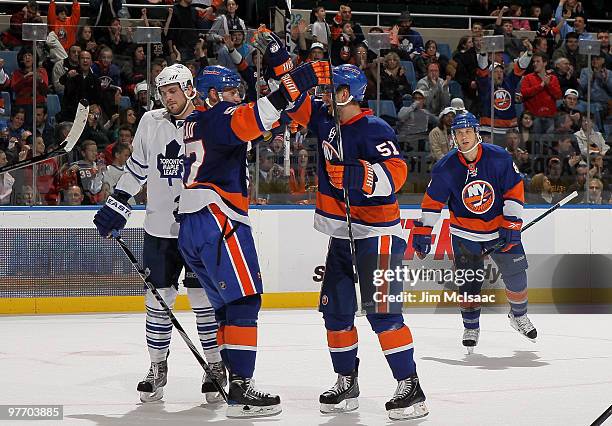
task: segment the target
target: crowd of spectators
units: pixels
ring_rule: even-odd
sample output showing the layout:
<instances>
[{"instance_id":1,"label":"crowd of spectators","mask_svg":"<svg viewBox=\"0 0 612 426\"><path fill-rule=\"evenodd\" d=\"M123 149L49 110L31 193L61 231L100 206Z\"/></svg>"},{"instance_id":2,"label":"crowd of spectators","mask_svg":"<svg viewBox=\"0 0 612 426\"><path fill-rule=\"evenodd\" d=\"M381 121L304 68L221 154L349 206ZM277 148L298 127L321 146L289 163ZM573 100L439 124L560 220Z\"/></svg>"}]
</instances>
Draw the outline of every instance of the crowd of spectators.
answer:
<instances>
[{"instance_id":1,"label":"crowd of spectators","mask_svg":"<svg viewBox=\"0 0 612 426\"><path fill-rule=\"evenodd\" d=\"M359 66L368 78L364 108L377 106L377 98L390 107L375 111L394 127L411 173L403 193L424 191L432 165L453 147L449 128L457 111L467 109L480 117L483 139L507 148L523 176L532 203L552 203L574 188L589 193L589 202L610 203L609 143L612 103L612 61L608 32L590 33L586 11L574 0L563 0L558 4L531 8L530 14L539 20L525 20L519 3L493 9L484 1L479 5L497 18L493 21L475 22L449 54L436 39L425 39L413 26L414 21L409 11L403 11L393 26L364 28L354 19L350 5L341 3L338 14L329 14L319 5L312 10L310 22L299 20L291 28L291 52L296 63L330 57L334 65L349 63ZM235 0L180 0L165 7L129 11L130 19L120 0L106 1L92 0L85 9L75 0L69 8L51 2L46 12L33 0L11 15L10 28L0 35L0 49L16 51L18 67L10 71L0 58L0 90L10 93L10 115L0 119L0 167L53 149L69 132L79 99L86 98L91 104L86 127L76 148L70 155L48 160L32 168L0 175L0 204L101 204L117 183L126 162L140 117L148 110L162 107L155 95L154 79L166 65L181 61L196 75L202 66L217 64L236 69L235 52L255 71L259 59L257 50L251 45L243 11ZM314 203L317 157L316 142L306 130L292 125L268 133L251 152L251 198L254 203ZM147 48L135 42L133 26L161 27L162 42L151 46L150 78L147 82ZM38 43L35 65L31 42L22 42L22 23L47 22L49 33L46 41ZM482 37L488 34L503 34L505 50L493 57L482 52ZM578 51L579 39L600 39L602 51L592 56L590 73L586 57ZM247 101L269 90L266 79L255 77L248 87ZM389 47L380 51L369 46L370 34L382 34ZM591 86L591 120L586 117L587 85ZM32 108L32 86L36 78L36 110ZM59 100L59 110L52 109L49 99ZM146 202L144 193L132 202ZM290 134L288 150L285 144L285 134Z\"/></svg>"}]
</instances>

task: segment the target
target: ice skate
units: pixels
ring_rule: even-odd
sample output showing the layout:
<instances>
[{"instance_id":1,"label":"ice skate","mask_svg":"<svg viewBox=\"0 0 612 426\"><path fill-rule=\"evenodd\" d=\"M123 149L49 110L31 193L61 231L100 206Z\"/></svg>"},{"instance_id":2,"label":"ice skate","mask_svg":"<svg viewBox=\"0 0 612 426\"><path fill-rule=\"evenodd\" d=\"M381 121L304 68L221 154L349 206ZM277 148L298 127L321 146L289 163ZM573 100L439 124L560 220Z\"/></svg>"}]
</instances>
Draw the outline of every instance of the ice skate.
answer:
<instances>
[{"instance_id":1,"label":"ice skate","mask_svg":"<svg viewBox=\"0 0 612 426\"><path fill-rule=\"evenodd\" d=\"M166 360L159 362L152 362L147 375L143 381L139 382L137 389L140 393L140 400L145 403L161 400L163 396L163 388L167 382L167 361Z\"/></svg>"},{"instance_id":2,"label":"ice skate","mask_svg":"<svg viewBox=\"0 0 612 426\"><path fill-rule=\"evenodd\" d=\"M385 407L391 420L407 420L420 418L428 415L429 411L424 402L426 398L420 386L418 376L414 375L403 380L399 381L396 391L391 400L386 403Z\"/></svg>"},{"instance_id":3,"label":"ice skate","mask_svg":"<svg viewBox=\"0 0 612 426\"><path fill-rule=\"evenodd\" d=\"M229 387L228 402L228 406L226 414L227 418L247 418L273 416L281 413L282 409L280 405L280 396L269 394L255 389L254 383L252 379L236 376L232 376Z\"/></svg>"},{"instance_id":4,"label":"ice skate","mask_svg":"<svg viewBox=\"0 0 612 426\"><path fill-rule=\"evenodd\" d=\"M478 343L480 328L472 329L465 328L464 331L462 341L463 346L466 347L468 354L472 354L474 350Z\"/></svg>"},{"instance_id":5,"label":"ice skate","mask_svg":"<svg viewBox=\"0 0 612 426\"><path fill-rule=\"evenodd\" d=\"M225 367L222 361L214 363L208 363L212 373L212 378L208 374L204 373L201 390L201 392L205 394L206 403L215 403L223 401L223 397L218 391L213 383L212 379L213 378L224 388L227 384L227 377Z\"/></svg>"},{"instance_id":6,"label":"ice skate","mask_svg":"<svg viewBox=\"0 0 612 426\"><path fill-rule=\"evenodd\" d=\"M358 397L360 393L358 383L358 368L359 360L357 358L354 371L349 375L344 376L339 374L336 382L332 388L320 395L320 410L322 414L349 412L357 409L359 405L358 402Z\"/></svg>"},{"instance_id":7,"label":"ice skate","mask_svg":"<svg viewBox=\"0 0 612 426\"><path fill-rule=\"evenodd\" d=\"M515 317L511 310L508 315L509 320L512 327L529 340L534 343L537 336L537 331L527 316L527 313L521 316Z\"/></svg>"}]
</instances>

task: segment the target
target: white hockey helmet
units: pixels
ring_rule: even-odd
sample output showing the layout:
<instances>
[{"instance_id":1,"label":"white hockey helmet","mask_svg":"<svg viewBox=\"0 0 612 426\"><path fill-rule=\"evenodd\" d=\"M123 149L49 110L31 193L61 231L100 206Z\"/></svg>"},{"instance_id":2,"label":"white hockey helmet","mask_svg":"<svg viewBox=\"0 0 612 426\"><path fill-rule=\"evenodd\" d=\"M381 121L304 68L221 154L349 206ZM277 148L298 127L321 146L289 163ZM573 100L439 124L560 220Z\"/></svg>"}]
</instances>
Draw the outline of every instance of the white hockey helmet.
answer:
<instances>
[{"instance_id":1,"label":"white hockey helmet","mask_svg":"<svg viewBox=\"0 0 612 426\"><path fill-rule=\"evenodd\" d=\"M163 98L161 95L160 88L167 85L174 84L178 84L188 100L192 100L196 95L197 93L194 87L193 81L193 77L190 70L186 66L177 63L164 68L155 79L157 92L160 96L163 104Z\"/></svg>"}]
</instances>

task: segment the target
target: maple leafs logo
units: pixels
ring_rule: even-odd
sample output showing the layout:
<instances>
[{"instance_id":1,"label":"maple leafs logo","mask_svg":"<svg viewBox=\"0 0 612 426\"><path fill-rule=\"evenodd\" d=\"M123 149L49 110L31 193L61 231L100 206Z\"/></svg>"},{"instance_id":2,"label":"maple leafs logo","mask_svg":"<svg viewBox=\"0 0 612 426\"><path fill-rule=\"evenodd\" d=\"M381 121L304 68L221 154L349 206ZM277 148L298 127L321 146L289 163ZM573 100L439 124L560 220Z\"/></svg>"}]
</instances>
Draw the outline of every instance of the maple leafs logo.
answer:
<instances>
[{"instance_id":1,"label":"maple leafs logo","mask_svg":"<svg viewBox=\"0 0 612 426\"><path fill-rule=\"evenodd\" d=\"M170 143L166 145L165 155L161 153L157 155L157 167L160 173L160 178L168 178L168 184L172 187L172 179L181 179L182 177L184 166L184 154L179 154L181 146L174 138Z\"/></svg>"}]
</instances>

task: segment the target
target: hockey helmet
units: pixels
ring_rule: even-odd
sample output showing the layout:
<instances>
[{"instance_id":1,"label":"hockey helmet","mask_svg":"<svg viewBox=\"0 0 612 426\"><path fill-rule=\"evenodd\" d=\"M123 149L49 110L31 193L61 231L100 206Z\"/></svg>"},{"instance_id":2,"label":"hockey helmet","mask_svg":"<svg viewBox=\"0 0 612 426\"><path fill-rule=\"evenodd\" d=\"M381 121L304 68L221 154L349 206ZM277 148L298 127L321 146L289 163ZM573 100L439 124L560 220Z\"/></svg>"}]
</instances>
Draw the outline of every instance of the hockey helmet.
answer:
<instances>
[{"instance_id":1,"label":"hockey helmet","mask_svg":"<svg viewBox=\"0 0 612 426\"><path fill-rule=\"evenodd\" d=\"M450 129L454 130L464 128L473 128L477 131L479 131L480 127L479 121L472 113L468 112L458 114L454 119Z\"/></svg>"},{"instance_id":2,"label":"hockey helmet","mask_svg":"<svg viewBox=\"0 0 612 426\"><path fill-rule=\"evenodd\" d=\"M192 99L197 95L193 83L193 77L190 70L183 65L177 63L164 68L155 79L157 90L161 97L160 88L167 85L174 84L178 84L181 88L188 100Z\"/></svg>"},{"instance_id":3,"label":"hockey helmet","mask_svg":"<svg viewBox=\"0 0 612 426\"><path fill-rule=\"evenodd\" d=\"M345 64L333 67L333 81L335 90L342 86L348 86L349 90L350 96L346 103L350 102L351 100L362 101L364 97L367 85L367 78L361 69L354 65L350 64Z\"/></svg>"},{"instance_id":4,"label":"hockey helmet","mask_svg":"<svg viewBox=\"0 0 612 426\"><path fill-rule=\"evenodd\" d=\"M201 69L196 77L196 88L199 93L202 100L207 100L209 90L213 88L220 94L225 90L234 88L238 88L241 92L240 94L241 98L244 98L244 88L240 76L235 72L223 66L216 65L214 66L207 66Z\"/></svg>"}]
</instances>

